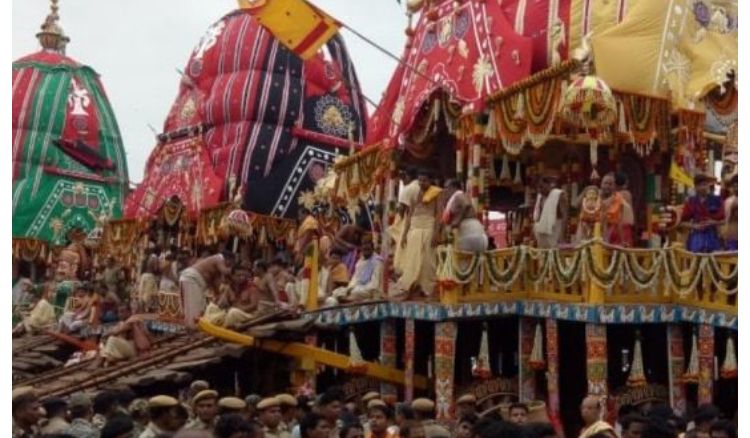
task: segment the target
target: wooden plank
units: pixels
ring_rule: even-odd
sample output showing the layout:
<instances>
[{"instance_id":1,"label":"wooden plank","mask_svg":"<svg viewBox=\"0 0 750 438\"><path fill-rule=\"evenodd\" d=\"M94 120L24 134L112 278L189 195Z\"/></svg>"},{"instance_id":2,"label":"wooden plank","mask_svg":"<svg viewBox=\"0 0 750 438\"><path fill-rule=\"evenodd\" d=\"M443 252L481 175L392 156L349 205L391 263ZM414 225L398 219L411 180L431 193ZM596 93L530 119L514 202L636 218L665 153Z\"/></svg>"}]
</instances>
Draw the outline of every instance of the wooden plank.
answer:
<instances>
[{"instance_id":1,"label":"wooden plank","mask_svg":"<svg viewBox=\"0 0 750 438\"><path fill-rule=\"evenodd\" d=\"M211 324L203 319L199 319L198 327L205 332L222 339L242 345L257 347L269 351L297 358L309 358L319 363L345 370L350 369L350 360L348 356L298 342L284 342L268 339L258 339ZM405 381L405 371L371 362L362 362L364 370L361 374L376 378L384 381L404 385ZM428 380L425 376L414 375L413 380L414 387L420 389L427 389Z\"/></svg>"}]
</instances>

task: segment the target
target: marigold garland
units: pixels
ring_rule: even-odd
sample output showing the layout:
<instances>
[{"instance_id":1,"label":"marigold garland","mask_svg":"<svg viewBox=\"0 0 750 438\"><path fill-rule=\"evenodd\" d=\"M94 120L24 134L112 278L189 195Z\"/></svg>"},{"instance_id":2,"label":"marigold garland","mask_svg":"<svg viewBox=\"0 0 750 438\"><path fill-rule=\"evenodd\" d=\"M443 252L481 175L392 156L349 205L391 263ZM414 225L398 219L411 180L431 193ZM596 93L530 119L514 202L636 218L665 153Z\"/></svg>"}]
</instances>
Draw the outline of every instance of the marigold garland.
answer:
<instances>
[{"instance_id":1,"label":"marigold garland","mask_svg":"<svg viewBox=\"0 0 750 438\"><path fill-rule=\"evenodd\" d=\"M693 254L674 247L652 250L623 248L606 244L600 241L593 240L583 244L572 250L544 249L523 246L481 253L460 252L450 247L441 247L438 251L438 278L442 284L455 285L466 285L476 280L479 274L484 272L493 286L507 290L521 278L539 288L553 279L561 288L570 287L585 278L607 291L626 282L633 285L639 290L654 289L662 281L667 293L671 290L678 296L683 298L695 293L697 286L702 279L709 279L719 292L729 295L736 294L738 273L735 253ZM599 266L594 256L593 244L601 245L609 254L606 266ZM677 264L676 257L689 259L689 263L683 270ZM722 272L721 258L732 268L727 272Z\"/></svg>"}]
</instances>

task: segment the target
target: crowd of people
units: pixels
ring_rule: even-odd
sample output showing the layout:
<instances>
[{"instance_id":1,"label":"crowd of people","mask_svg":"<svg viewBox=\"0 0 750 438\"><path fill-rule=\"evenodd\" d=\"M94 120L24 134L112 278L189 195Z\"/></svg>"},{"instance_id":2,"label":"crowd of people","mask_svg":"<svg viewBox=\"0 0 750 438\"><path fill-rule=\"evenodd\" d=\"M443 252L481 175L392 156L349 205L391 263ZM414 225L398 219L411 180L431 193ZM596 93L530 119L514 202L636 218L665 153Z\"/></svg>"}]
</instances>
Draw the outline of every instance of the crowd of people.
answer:
<instances>
[{"instance_id":1,"label":"crowd of people","mask_svg":"<svg viewBox=\"0 0 750 438\"><path fill-rule=\"evenodd\" d=\"M529 406L523 403L513 403L480 415L476 397L467 393L457 400L455 421L439 421L435 420L435 403L429 398L418 398L409 403L385 401L378 392L369 392L356 401L346 401L342 389L333 386L314 398L284 394L264 397L254 394L241 398L233 395L222 396L205 381L196 380L177 395L157 394L148 398L139 398L129 389L105 390L93 396L79 392L66 398L50 397L41 401L31 387L15 388L12 399L13 437L81 438L413 438L555 438L562 435L547 421L531 421ZM613 426L603 420L604 413L599 397L588 396L581 402L580 415L583 425L577 437L585 438L737 438L737 432L733 422L723 419L720 410L712 405L699 406L689 424L665 405L654 405L646 412L635 407L623 412Z\"/></svg>"}]
</instances>

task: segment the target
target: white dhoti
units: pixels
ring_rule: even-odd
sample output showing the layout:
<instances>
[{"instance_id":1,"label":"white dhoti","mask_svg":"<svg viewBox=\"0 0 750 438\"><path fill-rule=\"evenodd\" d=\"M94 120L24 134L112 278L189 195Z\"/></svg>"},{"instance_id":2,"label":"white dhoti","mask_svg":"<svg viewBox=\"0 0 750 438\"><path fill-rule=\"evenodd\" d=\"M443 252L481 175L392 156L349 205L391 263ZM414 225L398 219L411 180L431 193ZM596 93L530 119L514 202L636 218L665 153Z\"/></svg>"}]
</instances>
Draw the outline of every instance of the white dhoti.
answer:
<instances>
[{"instance_id":1,"label":"white dhoti","mask_svg":"<svg viewBox=\"0 0 750 438\"><path fill-rule=\"evenodd\" d=\"M136 348L133 342L118 336L109 336L103 348L101 349L100 354L103 358L111 362L119 361L134 358L137 356Z\"/></svg>"},{"instance_id":2,"label":"white dhoti","mask_svg":"<svg viewBox=\"0 0 750 438\"><path fill-rule=\"evenodd\" d=\"M23 319L23 325L26 332L31 333L36 333L48 328L52 328L56 321L54 307L45 299L40 299L27 317Z\"/></svg>"},{"instance_id":3,"label":"white dhoti","mask_svg":"<svg viewBox=\"0 0 750 438\"><path fill-rule=\"evenodd\" d=\"M411 225L407 235L406 247L402 249L403 253L400 268L402 274L397 283L397 290L407 291L417 283L426 295L432 295L436 281L436 260L435 249L431 246L434 232L435 218L428 215L414 215L411 220Z\"/></svg>"},{"instance_id":4,"label":"white dhoti","mask_svg":"<svg viewBox=\"0 0 750 438\"><path fill-rule=\"evenodd\" d=\"M206 299L207 285L200 272L193 268L188 268L183 270L180 276L180 290L183 307L185 325L191 327L195 327L196 321L202 314L206 306Z\"/></svg>"},{"instance_id":5,"label":"white dhoti","mask_svg":"<svg viewBox=\"0 0 750 438\"><path fill-rule=\"evenodd\" d=\"M483 252L487 250L488 246L488 238L483 225L478 219L472 218L462 220L458 228L457 249L461 251L472 252Z\"/></svg>"},{"instance_id":6,"label":"white dhoti","mask_svg":"<svg viewBox=\"0 0 750 438\"><path fill-rule=\"evenodd\" d=\"M228 310L224 319L224 326L228 328L237 328L242 325L245 324L253 319L258 315L246 312L241 309L233 307Z\"/></svg>"},{"instance_id":7,"label":"white dhoti","mask_svg":"<svg viewBox=\"0 0 750 438\"><path fill-rule=\"evenodd\" d=\"M538 195L533 213L533 221L534 219L533 231L539 248L556 248L563 234L563 226L562 221L558 216L558 206L563 190L554 188L550 192L544 199L541 194Z\"/></svg>"},{"instance_id":8,"label":"white dhoti","mask_svg":"<svg viewBox=\"0 0 750 438\"><path fill-rule=\"evenodd\" d=\"M211 302L206 308L203 314L203 318L212 324L221 326L225 324L226 311L222 309L215 303Z\"/></svg>"}]
</instances>

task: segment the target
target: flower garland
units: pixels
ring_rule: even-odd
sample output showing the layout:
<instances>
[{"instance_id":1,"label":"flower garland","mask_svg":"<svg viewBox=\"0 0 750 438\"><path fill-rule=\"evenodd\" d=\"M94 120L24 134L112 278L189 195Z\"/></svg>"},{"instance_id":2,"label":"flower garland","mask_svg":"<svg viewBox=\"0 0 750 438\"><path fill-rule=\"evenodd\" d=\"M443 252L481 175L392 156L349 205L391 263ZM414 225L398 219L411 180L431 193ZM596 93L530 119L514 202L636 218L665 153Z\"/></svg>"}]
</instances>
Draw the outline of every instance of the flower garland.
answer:
<instances>
[{"instance_id":1,"label":"flower garland","mask_svg":"<svg viewBox=\"0 0 750 438\"><path fill-rule=\"evenodd\" d=\"M571 287L583 279L591 281L596 285L611 293L616 286L624 284L633 284L637 290L655 290L660 281L664 281L665 295L673 291L682 299L694 294L701 279L710 279L718 292L728 295L737 294L738 270L734 253L693 254L678 248L652 250L623 248L606 244L597 240L591 240L572 250L563 251L556 249L540 249L521 245L513 248L479 253L460 252L450 247L441 247L438 251L438 277L442 284L455 284L466 285L476 280L477 276L485 272L492 286L507 290L521 278L537 289L552 281L562 288ZM593 244L601 245L609 254L606 266L599 266L594 257ZM679 269L677 256L690 259L685 269ZM723 263L731 268L723 273L721 258L728 258Z\"/></svg>"},{"instance_id":2,"label":"flower garland","mask_svg":"<svg viewBox=\"0 0 750 438\"><path fill-rule=\"evenodd\" d=\"M646 96L632 94L616 93L617 100L621 103L620 108L620 118L625 120L624 126L619 126L626 129L625 133L629 135L632 144L637 153L642 157L650 155L654 142L660 134L660 128L664 123L669 124L669 119L663 120L665 115L669 115L668 109L669 103L668 99L663 99Z\"/></svg>"}]
</instances>

